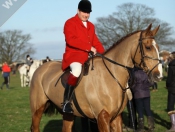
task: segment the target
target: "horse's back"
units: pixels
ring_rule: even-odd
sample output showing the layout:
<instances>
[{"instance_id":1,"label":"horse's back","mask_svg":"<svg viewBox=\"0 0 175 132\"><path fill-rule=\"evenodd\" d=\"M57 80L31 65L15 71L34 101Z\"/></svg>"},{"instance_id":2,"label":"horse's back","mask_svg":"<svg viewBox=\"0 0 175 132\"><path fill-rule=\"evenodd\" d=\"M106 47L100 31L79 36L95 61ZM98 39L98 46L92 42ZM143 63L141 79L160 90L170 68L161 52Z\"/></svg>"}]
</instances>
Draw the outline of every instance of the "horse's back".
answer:
<instances>
[{"instance_id":1,"label":"horse's back","mask_svg":"<svg viewBox=\"0 0 175 132\"><path fill-rule=\"evenodd\" d=\"M31 81L31 88L35 88L37 84L38 86L39 84L39 86L44 88L45 89L47 84L49 85L51 81L55 81L59 78L55 78L57 77L62 73L61 66L61 62L57 62L51 61L53 62L49 62L43 65L42 64L39 68L38 67L34 73L33 77Z\"/></svg>"}]
</instances>

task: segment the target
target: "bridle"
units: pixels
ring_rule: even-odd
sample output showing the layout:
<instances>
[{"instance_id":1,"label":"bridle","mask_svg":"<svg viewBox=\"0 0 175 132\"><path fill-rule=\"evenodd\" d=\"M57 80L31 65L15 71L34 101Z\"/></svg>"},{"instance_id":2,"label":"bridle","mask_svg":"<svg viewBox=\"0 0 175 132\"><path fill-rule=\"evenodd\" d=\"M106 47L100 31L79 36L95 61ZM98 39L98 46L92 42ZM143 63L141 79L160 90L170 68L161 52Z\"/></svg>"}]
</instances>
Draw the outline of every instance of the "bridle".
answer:
<instances>
[{"instance_id":1,"label":"bridle","mask_svg":"<svg viewBox=\"0 0 175 132\"><path fill-rule=\"evenodd\" d=\"M161 63L161 60L157 58L155 58L145 55L143 48L143 46L142 41L146 39L154 39L154 37L153 36L142 38L142 33L141 31L139 42L134 56L133 61L133 62L135 66L142 67L143 65L143 69L148 75L149 76L152 71L155 67ZM157 61L159 62L150 70L146 64L144 60L146 59L144 58L151 59ZM135 57L139 47L140 47L141 60L139 64L134 61L135 59Z\"/></svg>"}]
</instances>

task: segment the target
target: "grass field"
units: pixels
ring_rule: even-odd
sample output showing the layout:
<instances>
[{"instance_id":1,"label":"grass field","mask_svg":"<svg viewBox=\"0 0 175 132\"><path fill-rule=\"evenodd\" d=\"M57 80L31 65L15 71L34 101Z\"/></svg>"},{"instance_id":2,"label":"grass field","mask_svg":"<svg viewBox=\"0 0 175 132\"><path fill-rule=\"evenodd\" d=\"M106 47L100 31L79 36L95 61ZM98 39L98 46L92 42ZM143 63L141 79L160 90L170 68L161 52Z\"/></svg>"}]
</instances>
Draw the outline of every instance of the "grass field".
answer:
<instances>
[{"instance_id":1,"label":"grass field","mask_svg":"<svg viewBox=\"0 0 175 132\"><path fill-rule=\"evenodd\" d=\"M7 90L5 86L3 90L0 90L0 132L30 132L31 118L29 102L29 89L28 87L22 88L20 86L20 80L18 72L16 76L11 75L10 82L10 90ZM170 121L166 111L167 99L167 91L165 88L165 78L160 82L158 84L158 91L156 92L151 92L151 108L153 112L155 120L155 132L165 132L170 126ZM61 126L62 124L61 115L58 114L50 117L43 115L41 122L40 127L41 132L61 132ZM127 125L128 119L127 117L128 115L126 108L123 114L124 119L124 126ZM75 132L80 132L80 124L78 118L75 123ZM3 81L3 77L0 77L0 85ZM147 126L146 117L145 119L145 126Z\"/></svg>"}]
</instances>

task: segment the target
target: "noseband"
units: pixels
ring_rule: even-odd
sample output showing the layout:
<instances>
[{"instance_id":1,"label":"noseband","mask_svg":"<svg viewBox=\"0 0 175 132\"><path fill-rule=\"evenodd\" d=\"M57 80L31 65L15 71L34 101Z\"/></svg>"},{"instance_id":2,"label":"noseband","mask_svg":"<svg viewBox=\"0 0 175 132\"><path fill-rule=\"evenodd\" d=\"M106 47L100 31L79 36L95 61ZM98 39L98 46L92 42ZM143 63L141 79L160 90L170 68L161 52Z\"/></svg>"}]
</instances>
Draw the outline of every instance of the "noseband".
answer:
<instances>
[{"instance_id":1,"label":"noseband","mask_svg":"<svg viewBox=\"0 0 175 132\"><path fill-rule=\"evenodd\" d=\"M139 67L143 66L143 70L148 74L149 77L149 75L156 66L160 63L161 63L161 60L157 58L155 58L145 55L143 48L143 46L142 41L146 39L154 39L154 37L153 36L142 38L142 33L141 31L139 42L135 53L133 61L134 65L138 65ZM145 58L157 61L159 61L151 70L149 69L144 60ZM140 47L141 60L139 64L137 64L134 60L139 47Z\"/></svg>"}]
</instances>

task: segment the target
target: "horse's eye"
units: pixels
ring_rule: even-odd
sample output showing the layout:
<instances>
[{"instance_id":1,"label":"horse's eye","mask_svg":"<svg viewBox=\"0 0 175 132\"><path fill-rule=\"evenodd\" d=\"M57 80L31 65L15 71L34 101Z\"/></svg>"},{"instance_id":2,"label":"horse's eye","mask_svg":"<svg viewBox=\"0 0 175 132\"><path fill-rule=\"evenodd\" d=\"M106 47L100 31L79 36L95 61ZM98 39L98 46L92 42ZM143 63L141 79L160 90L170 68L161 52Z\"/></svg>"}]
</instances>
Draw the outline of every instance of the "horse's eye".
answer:
<instances>
[{"instance_id":1,"label":"horse's eye","mask_svg":"<svg viewBox=\"0 0 175 132\"><path fill-rule=\"evenodd\" d=\"M151 50L151 47L144 47L148 50Z\"/></svg>"}]
</instances>

